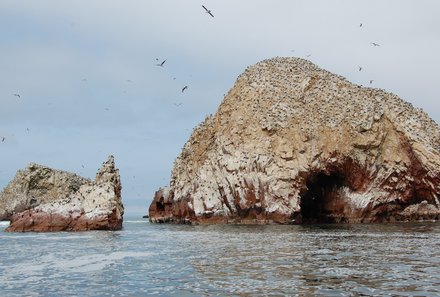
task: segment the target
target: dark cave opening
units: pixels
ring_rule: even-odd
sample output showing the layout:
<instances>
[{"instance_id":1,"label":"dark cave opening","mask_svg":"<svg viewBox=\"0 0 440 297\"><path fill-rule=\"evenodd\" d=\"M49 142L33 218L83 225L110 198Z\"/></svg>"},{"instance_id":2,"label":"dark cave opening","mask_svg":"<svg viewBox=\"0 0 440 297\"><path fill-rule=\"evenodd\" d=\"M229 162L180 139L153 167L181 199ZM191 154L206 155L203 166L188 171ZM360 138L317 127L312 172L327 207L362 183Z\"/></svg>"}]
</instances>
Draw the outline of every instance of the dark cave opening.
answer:
<instances>
[{"instance_id":1,"label":"dark cave opening","mask_svg":"<svg viewBox=\"0 0 440 297\"><path fill-rule=\"evenodd\" d=\"M344 177L340 174L333 173L329 175L322 172L311 175L306 181L307 190L301 197L300 208L301 206L301 223L306 224L317 224L340 223L344 223L344 204L343 199L340 195L340 189L344 184Z\"/></svg>"}]
</instances>

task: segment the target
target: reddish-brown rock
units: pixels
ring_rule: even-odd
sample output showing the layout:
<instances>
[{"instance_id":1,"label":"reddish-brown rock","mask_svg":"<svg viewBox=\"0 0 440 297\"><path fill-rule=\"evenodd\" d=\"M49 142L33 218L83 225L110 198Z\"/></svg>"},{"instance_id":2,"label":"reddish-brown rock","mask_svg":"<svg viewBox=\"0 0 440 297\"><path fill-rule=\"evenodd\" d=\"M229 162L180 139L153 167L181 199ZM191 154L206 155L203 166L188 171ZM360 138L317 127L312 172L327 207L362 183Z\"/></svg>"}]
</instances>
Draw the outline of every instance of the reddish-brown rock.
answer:
<instances>
[{"instance_id":1,"label":"reddish-brown rock","mask_svg":"<svg viewBox=\"0 0 440 297\"><path fill-rule=\"evenodd\" d=\"M306 60L294 58L276 58L263 61L249 68L239 77L214 116L207 118L192 134L174 165L169 186L157 191L149 210L150 222L205 223L316 223L345 222L350 223L419 220L438 220L440 216L440 128L425 112L391 94L381 90L357 86L338 76L321 69Z\"/></svg>"},{"instance_id":2,"label":"reddish-brown rock","mask_svg":"<svg viewBox=\"0 0 440 297\"><path fill-rule=\"evenodd\" d=\"M95 181L82 185L77 191L70 195L50 203L42 204L32 209L20 213L14 214L11 218L11 222L6 231L13 232L21 232L30 231L39 232L62 231L112 230L120 230L122 227L124 210L121 198L121 186L119 172L115 167L113 156L110 156L97 173Z\"/></svg>"}]
</instances>

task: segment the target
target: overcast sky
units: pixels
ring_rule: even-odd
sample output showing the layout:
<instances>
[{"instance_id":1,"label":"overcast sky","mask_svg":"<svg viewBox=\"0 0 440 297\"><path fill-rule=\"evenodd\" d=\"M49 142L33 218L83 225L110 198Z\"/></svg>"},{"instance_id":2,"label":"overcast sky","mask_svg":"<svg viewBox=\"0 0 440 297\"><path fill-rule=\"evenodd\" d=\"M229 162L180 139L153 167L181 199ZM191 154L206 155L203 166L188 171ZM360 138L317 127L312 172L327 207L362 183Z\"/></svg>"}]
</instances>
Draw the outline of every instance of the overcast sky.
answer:
<instances>
[{"instance_id":1,"label":"overcast sky","mask_svg":"<svg viewBox=\"0 0 440 297\"><path fill-rule=\"evenodd\" d=\"M93 178L97 170L108 155L113 154L121 174L126 215L141 215L146 213L155 191L160 187L168 184L172 165L194 127L209 114L214 113L227 92L246 67L264 59L279 56L295 56L309 59L320 67L345 77L353 83L367 85L374 79L373 86L392 92L426 111L439 124L440 118L438 88L440 77L440 1L398 1L368 0L360 1L230 0L214 1L88 0L82 1L0 0L0 188L5 187L18 170L33 162ZM202 4L212 11L213 18L203 11ZM165 60L164 67L155 66ZM187 85L188 89L182 94L181 89Z\"/></svg>"}]
</instances>

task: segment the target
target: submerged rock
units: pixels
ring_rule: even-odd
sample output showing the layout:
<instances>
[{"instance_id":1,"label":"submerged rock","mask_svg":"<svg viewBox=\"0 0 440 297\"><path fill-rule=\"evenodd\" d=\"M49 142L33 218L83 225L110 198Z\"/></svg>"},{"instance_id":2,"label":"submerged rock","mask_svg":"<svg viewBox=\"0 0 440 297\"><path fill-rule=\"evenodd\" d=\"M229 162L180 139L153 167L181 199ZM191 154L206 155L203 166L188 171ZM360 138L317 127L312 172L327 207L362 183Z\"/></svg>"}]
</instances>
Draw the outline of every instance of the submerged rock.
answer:
<instances>
[{"instance_id":1,"label":"submerged rock","mask_svg":"<svg viewBox=\"0 0 440 297\"><path fill-rule=\"evenodd\" d=\"M95 181L82 184L77 191L73 192L66 196L52 202L42 204L29 210L15 214L11 218L11 224L5 231L14 232L35 231L39 232L52 231L74 231L97 230L120 230L122 226L124 209L121 198L121 186L119 170L115 168L114 157L110 156L103 164L96 175Z\"/></svg>"},{"instance_id":2,"label":"submerged rock","mask_svg":"<svg viewBox=\"0 0 440 297\"><path fill-rule=\"evenodd\" d=\"M72 173L54 169L36 164L32 163L23 170L19 170L14 178L5 188L0 194L0 220L10 220L12 214L24 211L38 206L41 204L55 201L69 196L77 191L83 185L90 182L90 179L84 178Z\"/></svg>"},{"instance_id":3,"label":"submerged rock","mask_svg":"<svg viewBox=\"0 0 440 297\"><path fill-rule=\"evenodd\" d=\"M276 58L260 62L249 68L239 77L214 116L210 116L194 131L174 164L170 185L157 191L149 209L150 222L205 223L286 223L379 222L400 220L439 219L440 169L440 130L438 125L424 112L390 93L377 89L367 88L352 84L342 77L321 69L310 62L299 58Z\"/></svg>"}]
</instances>

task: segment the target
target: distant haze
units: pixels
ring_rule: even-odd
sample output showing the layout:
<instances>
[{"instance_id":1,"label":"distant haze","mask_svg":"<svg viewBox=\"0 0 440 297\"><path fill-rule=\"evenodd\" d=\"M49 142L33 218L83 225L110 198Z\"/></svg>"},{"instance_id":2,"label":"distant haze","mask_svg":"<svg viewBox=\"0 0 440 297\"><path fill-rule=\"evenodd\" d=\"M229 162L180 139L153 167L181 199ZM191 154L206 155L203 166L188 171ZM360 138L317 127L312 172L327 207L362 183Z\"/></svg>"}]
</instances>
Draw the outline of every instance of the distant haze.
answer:
<instances>
[{"instance_id":1,"label":"distant haze","mask_svg":"<svg viewBox=\"0 0 440 297\"><path fill-rule=\"evenodd\" d=\"M1 0L0 6L0 189L7 185L18 170L33 162L73 172L92 178L108 155L113 154L121 175L126 215L141 215L146 212L155 190L168 183L173 163L194 127L209 114L214 113L239 74L248 66L264 59L276 56L296 56L309 59L320 67L345 77L353 83L385 89L425 110L436 122L440 122L440 103L437 90L440 65L440 1L327 1L262 0L222 1L115 1L33 1ZM203 10L202 4L212 11L213 18ZM165 60L163 67L155 65Z\"/></svg>"}]
</instances>

